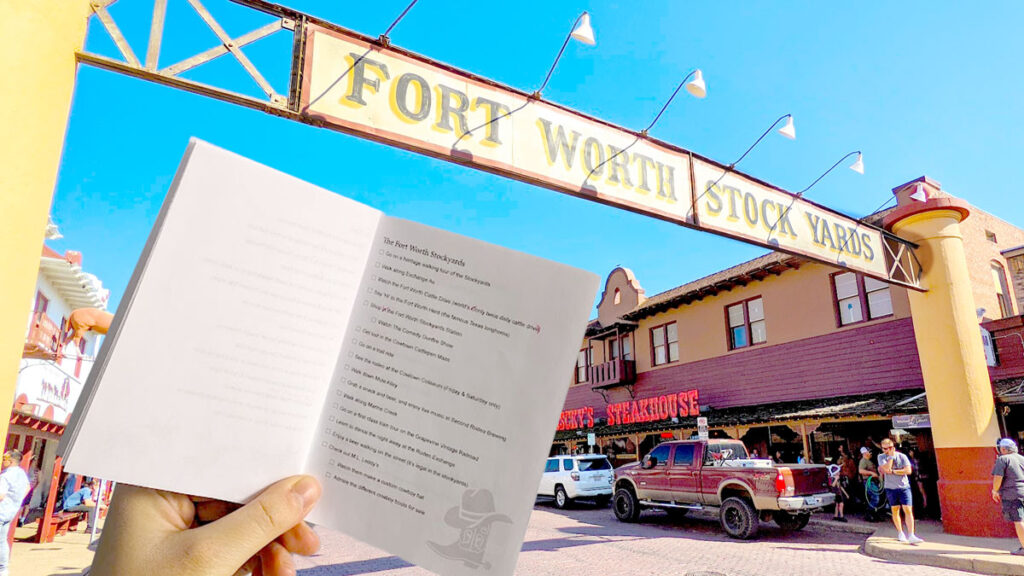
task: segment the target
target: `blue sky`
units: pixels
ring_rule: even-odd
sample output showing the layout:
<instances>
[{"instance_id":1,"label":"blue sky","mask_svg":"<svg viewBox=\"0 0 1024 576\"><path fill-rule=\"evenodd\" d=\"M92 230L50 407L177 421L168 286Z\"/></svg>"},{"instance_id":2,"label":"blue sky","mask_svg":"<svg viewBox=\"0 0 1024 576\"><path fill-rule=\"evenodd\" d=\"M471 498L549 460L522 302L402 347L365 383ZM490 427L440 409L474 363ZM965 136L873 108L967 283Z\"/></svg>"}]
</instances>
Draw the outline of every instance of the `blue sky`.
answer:
<instances>
[{"instance_id":1,"label":"blue sky","mask_svg":"<svg viewBox=\"0 0 1024 576\"><path fill-rule=\"evenodd\" d=\"M810 200L860 218L891 198L891 188L925 174L940 182L944 189L1016 225L1024 227L1024 207L1017 185L1024 175L1024 111L1018 58L1024 53L1024 39L1015 28L1024 16L1024 3L992 2L969 8L955 2L849 3L789 2L550 2L480 3L421 0L390 35L394 44L523 90L537 89L577 14L588 9L598 39L594 47L571 42L544 94L545 98L632 129L646 127L683 76L696 67L703 69L709 93L703 101L681 93L651 134L725 163L733 162L779 115L795 115L797 140L769 135L737 168L789 190L801 190L849 151L863 150L866 173L862 176L840 166L808 193ZM764 253L762 249L323 129L319 129L137 79L82 66L79 75L52 212L65 237L52 247L83 251L85 269L101 278L117 304L190 137L198 137L400 217L408 218L606 275L618 264L632 269L649 296ZM383 32L408 1L353 2L289 0L290 7L373 37ZM169 0L161 68L219 43L184 0ZM243 48L279 93L286 93L291 34L283 31ZM152 0L119 0L110 10L136 53L145 58ZM228 55L187 73L185 77L256 96L260 89ZM233 37L270 22L271 18L222 0L203 2ZM91 23L86 50L115 57L118 52L97 20Z\"/></svg>"}]
</instances>

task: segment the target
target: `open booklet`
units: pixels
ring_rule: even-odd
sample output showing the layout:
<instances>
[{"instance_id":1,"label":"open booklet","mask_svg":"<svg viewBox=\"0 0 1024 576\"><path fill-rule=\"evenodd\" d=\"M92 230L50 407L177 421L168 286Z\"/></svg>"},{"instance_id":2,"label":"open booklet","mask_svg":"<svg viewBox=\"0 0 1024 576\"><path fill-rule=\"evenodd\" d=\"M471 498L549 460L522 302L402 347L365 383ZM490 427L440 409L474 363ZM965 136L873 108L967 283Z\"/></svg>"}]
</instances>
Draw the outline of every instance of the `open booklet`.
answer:
<instances>
[{"instance_id":1,"label":"open booklet","mask_svg":"<svg viewBox=\"0 0 1024 576\"><path fill-rule=\"evenodd\" d=\"M511 574L526 530L541 473L598 284L597 275L387 215L201 141L191 141L61 445L68 471L137 485L244 503L274 481L300 472L317 476L324 486L323 497L308 519L343 532L441 574Z\"/></svg>"}]
</instances>

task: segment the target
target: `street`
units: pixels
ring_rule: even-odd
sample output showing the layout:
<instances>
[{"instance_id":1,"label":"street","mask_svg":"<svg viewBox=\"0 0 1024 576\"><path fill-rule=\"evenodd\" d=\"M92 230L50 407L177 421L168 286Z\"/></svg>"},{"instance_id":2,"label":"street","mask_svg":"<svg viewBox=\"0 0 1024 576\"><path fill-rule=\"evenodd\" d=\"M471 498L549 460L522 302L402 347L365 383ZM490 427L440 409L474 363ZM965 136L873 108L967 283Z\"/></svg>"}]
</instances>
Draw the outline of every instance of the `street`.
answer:
<instances>
[{"instance_id":1,"label":"street","mask_svg":"<svg viewBox=\"0 0 1024 576\"><path fill-rule=\"evenodd\" d=\"M541 501L534 508L516 573L529 576L559 575L581 571L586 574L705 575L710 572L726 576L861 575L894 568L894 563L865 556L858 551L868 535L837 530L813 522L801 532L785 534L772 523L763 523L759 538L753 541L736 541L723 534L715 516L705 513L672 521L661 511L645 511L639 524L624 524L615 519L610 508L597 509L585 502L567 510L557 510L552 503ZM320 555L298 559L299 576L353 575L366 574L397 576L426 575L431 573L336 532L319 530L323 544ZM899 565L901 576L962 574L957 571L921 566Z\"/></svg>"}]
</instances>

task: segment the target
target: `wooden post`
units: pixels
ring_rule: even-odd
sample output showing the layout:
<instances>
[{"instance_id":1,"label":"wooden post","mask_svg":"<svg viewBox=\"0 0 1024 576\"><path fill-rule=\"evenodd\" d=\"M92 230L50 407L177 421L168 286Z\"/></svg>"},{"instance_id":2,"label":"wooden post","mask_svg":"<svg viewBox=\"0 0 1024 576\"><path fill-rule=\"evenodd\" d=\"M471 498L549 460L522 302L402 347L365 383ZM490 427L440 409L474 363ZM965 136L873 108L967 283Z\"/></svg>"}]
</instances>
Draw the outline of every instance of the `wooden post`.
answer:
<instances>
[{"instance_id":1,"label":"wooden post","mask_svg":"<svg viewBox=\"0 0 1024 576\"><path fill-rule=\"evenodd\" d=\"M51 525L51 521L56 502L56 498L59 487L59 482L62 470L62 458L58 456L55 461L54 464L50 487L43 515L39 521L39 526L36 539L37 543L45 543L52 542Z\"/></svg>"}]
</instances>

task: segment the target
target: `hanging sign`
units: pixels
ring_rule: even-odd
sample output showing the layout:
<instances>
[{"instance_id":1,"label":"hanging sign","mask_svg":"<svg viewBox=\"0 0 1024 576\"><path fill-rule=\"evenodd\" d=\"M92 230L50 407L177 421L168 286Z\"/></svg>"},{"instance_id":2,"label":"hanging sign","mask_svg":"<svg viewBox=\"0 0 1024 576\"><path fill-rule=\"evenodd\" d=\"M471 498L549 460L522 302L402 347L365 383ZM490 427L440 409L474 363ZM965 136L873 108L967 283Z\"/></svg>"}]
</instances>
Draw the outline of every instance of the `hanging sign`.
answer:
<instances>
[{"instance_id":1,"label":"hanging sign","mask_svg":"<svg viewBox=\"0 0 1024 576\"><path fill-rule=\"evenodd\" d=\"M708 440L709 437L708 420L705 416L697 418L698 430L698 438L702 440Z\"/></svg>"},{"instance_id":2,"label":"hanging sign","mask_svg":"<svg viewBox=\"0 0 1024 576\"><path fill-rule=\"evenodd\" d=\"M860 272L887 281L916 286L916 277L906 277L906 267L892 266L893 254L883 244L882 231L741 174L727 169L676 147L400 49L387 47L355 34L310 23L306 28L298 104L302 120L614 206Z\"/></svg>"},{"instance_id":3,"label":"hanging sign","mask_svg":"<svg viewBox=\"0 0 1024 576\"><path fill-rule=\"evenodd\" d=\"M695 158L696 205L700 226L736 238L741 238L753 243L781 248L787 251L805 254L874 276L886 277L887 272L885 252L881 231L797 198L792 194L775 189L735 172L724 173L724 169Z\"/></svg>"}]
</instances>

